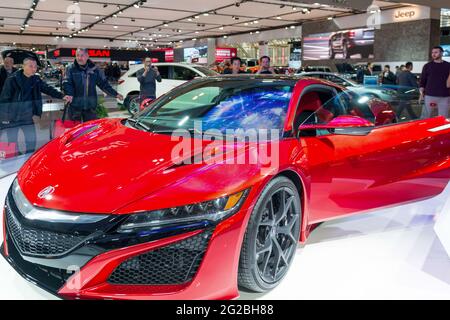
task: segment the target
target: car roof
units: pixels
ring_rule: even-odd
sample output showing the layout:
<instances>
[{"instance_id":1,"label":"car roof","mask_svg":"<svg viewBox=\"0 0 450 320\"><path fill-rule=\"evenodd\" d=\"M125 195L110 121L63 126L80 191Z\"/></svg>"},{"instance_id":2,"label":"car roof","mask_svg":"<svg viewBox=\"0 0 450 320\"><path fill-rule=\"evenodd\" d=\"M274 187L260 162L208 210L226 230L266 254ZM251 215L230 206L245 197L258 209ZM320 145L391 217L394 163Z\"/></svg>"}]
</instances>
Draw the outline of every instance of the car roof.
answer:
<instances>
[{"instance_id":1,"label":"car roof","mask_svg":"<svg viewBox=\"0 0 450 320\"><path fill-rule=\"evenodd\" d=\"M174 66L193 67L201 67L202 65L191 64L189 63L169 62L155 62L151 64L157 66ZM134 69L143 68L143 63L140 64L131 65L129 70Z\"/></svg>"},{"instance_id":2,"label":"car roof","mask_svg":"<svg viewBox=\"0 0 450 320\"><path fill-rule=\"evenodd\" d=\"M192 80L191 82L202 82L228 80L242 81L246 81L250 80L259 81L264 80L269 81L290 82L294 84L301 80L306 80L311 81L318 84L324 84L329 85L336 88L336 84L332 83L332 82L321 79L311 77L296 75L291 76L281 75L269 75L247 74L239 74L237 75L221 75L204 77Z\"/></svg>"},{"instance_id":3,"label":"car roof","mask_svg":"<svg viewBox=\"0 0 450 320\"><path fill-rule=\"evenodd\" d=\"M319 71L315 72L314 71L310 72L302 72L297 74L297 75L306 76L314 74L325 75L331 75L343 78L340 74L336 73L328 72Z\"/></svg>"}]
</instances>

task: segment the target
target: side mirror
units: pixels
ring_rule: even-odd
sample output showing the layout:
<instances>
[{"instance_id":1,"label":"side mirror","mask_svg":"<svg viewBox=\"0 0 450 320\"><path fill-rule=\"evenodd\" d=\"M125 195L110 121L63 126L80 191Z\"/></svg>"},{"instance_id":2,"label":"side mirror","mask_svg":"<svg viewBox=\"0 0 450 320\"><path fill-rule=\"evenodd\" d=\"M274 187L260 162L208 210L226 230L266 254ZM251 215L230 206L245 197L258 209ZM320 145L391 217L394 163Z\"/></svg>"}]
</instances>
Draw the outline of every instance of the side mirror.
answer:
<instances>
[{"instance_id":1,"label":"side mirror","mask_svg":"<svg viewBox=\"0 0 450 320\"><path fill-rule=\"evenodd\" d=\"M324 130L328 130L334 134L347 135L366 135L370 133L375 127L373 123L363 118L356 116L350 116L346 115L344 116L339 116L333 119L329 122L325 124L304 124L299 126L298 131Z\"/></svg>"}]
</instances>

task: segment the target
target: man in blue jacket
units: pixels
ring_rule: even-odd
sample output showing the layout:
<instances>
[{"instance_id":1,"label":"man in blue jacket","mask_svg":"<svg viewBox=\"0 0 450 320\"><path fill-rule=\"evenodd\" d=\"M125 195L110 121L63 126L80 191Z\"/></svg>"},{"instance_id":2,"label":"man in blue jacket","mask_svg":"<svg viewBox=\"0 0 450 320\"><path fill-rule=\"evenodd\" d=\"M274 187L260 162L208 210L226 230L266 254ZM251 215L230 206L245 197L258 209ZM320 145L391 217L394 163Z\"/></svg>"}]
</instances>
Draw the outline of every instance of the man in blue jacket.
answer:
<instances>
[{"instance_id":1,"label":"man in blue jacket","mask_svg":"<svg viewBox=\"0 0 450 320\"><path fill-rule=\"evenodd\" d=\"M120 100L124 98L114 90L108 82L104 74L89 58L88 50L79 48L76 52L76 59L73 64L67 68L65 78L63 82L63 87L64 91L71 99L68 114L70 119L76 121L88 121L98 119L96 112L97 104L97 93L96 88L97 86L103 91L109 95L115 97Z\"/></svg>"},{"instance_id":2,"label":"man in blue jacket","mask_svg":"<svg viewBox=\"0 0 450 320\"><path fill-rule=\"evenodd\" d=\"M58 99L70 100L70 98L47 84L36 74L37 70L37 62L32 58L26 58L23 62L23 69L19 70L6 79L0 98L0 124L7 133L7 138L9 143L15 143L17 147L19 129L23 131L25 138L26 149L25 153L34 152L36 145L36 133L34 123L42 114L42 93Z\"/></svg>"}]
</instances>

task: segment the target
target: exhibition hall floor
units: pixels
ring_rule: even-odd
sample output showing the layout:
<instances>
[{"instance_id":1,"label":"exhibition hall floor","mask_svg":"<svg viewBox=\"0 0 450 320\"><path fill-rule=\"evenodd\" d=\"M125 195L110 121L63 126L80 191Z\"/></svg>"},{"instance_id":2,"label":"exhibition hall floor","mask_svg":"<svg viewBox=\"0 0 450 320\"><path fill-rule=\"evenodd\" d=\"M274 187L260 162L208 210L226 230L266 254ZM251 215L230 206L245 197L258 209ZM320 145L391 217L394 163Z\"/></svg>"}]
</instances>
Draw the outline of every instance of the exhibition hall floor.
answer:
<instances>
[{"instance_id":1,"label":"exhibition hall floor","mask_svg":"<svg viewBox=\"0 0 450 320\"><path fill-rule=\"evenodd\" d=\"M442 194L433 199L400 207L342 219L322 224L312 233L305 246L299 246L294 262L287 276L279 287L264 295L241 292L241 299L428 299L450 299L450 259L433 229L437 212L441 211L446 200L450 199L450 186ZM0 257L0 299L58 299L28 282L16 273L4 259ZM15 175L11 175L0 180L0 197L2 205L8 188Z\"/></svg>"}]
</instances>

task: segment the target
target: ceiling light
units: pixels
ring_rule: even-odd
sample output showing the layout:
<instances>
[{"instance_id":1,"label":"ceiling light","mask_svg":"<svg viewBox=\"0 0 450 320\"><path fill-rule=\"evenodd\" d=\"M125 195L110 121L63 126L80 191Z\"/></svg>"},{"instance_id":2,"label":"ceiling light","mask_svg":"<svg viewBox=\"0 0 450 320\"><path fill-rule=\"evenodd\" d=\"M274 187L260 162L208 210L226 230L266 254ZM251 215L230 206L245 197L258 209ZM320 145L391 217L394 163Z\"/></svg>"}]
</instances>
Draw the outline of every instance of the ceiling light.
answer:
<instances>
[{"instance_id":1,"label":"ceiling light","mask_svg":"<svg viewBox=\"0 0 450 320\"><path fill-rule=\"evenodd\" d=\"M117 14L113 14L113 17L116 18L117 18Z\"/></svg>"},{"instance_id":2,"label":"ceiling light","mask_svg":"<svg viewBox=\"0 0 450 320\"><path fill-rule=\"evenodd\" d=\"M276 18L279 20L283 19L279 16Z\"/></svg>"},{"instance_id":3,"label":"ceiling light","mask_svg":"<svg viewBox=\"0 0 450 320\"><path fill-rule=\"evenodd\" d=\"M203 13L203 16L209 16L209 13Z\"/></svg>"},{"instance_id":4,"label":"ceiling light","mask_svg":"<svg viewBox=\"0 0 450 320\"><path fill-rule=\"evenodd\" d=\"M218 29L223 30L225 28L222 26Z\"/></svg>"},{"instance_id":5,"label":"ceiling light","mask_svg":"<svg viewBox=\"0 0 450 320\"><path fill-rule=\"evenodd\" d=\"M101 17L97 16L94 18L98 20L98 19Z\"/></svg>"},{"instance_id":6,"label":"ceiling light","mask_svg":"<svg viewBox=\"0 0 450 320\"><path fill-rule=\"evenodd\" d=\"M196 41L198 39L194 38L193 37L192 41Z\"/></svg>"},{"instance_id":7,"label":"ceiling light","mask_svg":"<svg viewBox=\"0 0 450 320\"><path fill-rule=\"evenodd\" d=\"M189 18L186 20L191 21L192 21L192 18Z\"/></svg>"},{"instance_id":8,"label":"ceiling light","mask_svg":"<svg viewBox=\"0 0 450 320\"><path fill-rule=\"evenodd\" d=\"M119 27L116 25L112 28L117 29Z\"/></svg>"},{"instance_id":9,"label":"ceiling light","mask_svg":"<svg viewBox=\"0 0 450 320\"><path fill-rule=\"evenodd\" d=\"M327 20L333 20L333 17L328 17Z\"/></svg>"},{"instance_id":10,"label":"ceiling light","mask_svg":"<svg viewBox=\"0 0 450 320\"><path fill-rule=\"evenodd\" d=\"M139 5L138 4L134 4L133 7L135 8L139 8Z\"/></svg>"},{"instance_id":11,"label":"ceiling light","mask_svg":"<svg viewBox=\"0 0 450 320\"><path fill-rule=\"evenodd\" d=\"M228 36L224 35L226 36L223 36L224 39L228 38Z\"/></svg>"},{"instance_id":12,"label":"ceiling light","mask_svg":"<svg viewBox=\"0 0 450 320\"><path fill-rule=\"evenodd\" d=\"M295 11L297 10L297 7L293 7L292 10Z\"/></svg>"},{"instance_id":13,"label":"ceiling light","mask_svg":"<svg viewBox=\"0 0 450 320\"><path fill-rule=\"evenodd\" d=\"M143 27L141 27L140 30L143 31L146 29Z\"/></svg>"},{"instance_id":14,"label":"ceiling light","mask_svg":"<svg viewBox=\"0 0 450 320\"><path fill-rule=\"evenodd\" d=\"M257 24L260 22L256 20L255 19L254 23Z\"/></svg>"}]
</instances>

